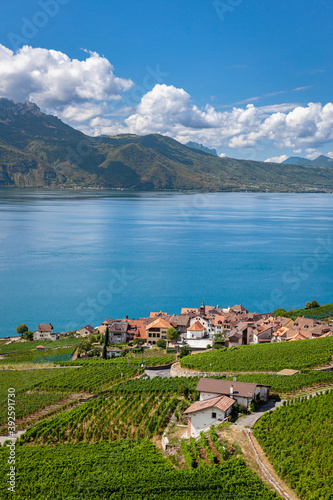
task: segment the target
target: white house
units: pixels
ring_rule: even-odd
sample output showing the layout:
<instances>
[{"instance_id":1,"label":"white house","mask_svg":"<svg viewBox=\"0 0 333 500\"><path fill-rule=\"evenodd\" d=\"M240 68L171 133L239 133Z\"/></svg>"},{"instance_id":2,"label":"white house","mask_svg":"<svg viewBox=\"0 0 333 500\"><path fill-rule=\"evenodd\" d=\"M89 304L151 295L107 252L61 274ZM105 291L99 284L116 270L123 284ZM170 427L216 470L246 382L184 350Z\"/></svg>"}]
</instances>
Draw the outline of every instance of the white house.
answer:
<instances>
[{"instance_id":1,"label":"white house","mask_svg":"<svg viewBox=\"0 0 333 500\"><path fill-rule=\"evenodd\" d=\"M214 342L208 337L206 328L201 322L197 321L191 325L187 330L186 339L187 344L192 348L196 349L205 349L207 346L212 344Z\"/></svg>"},{"instance_id":2,"label":"white house","mask_svg":"<svg viewBox=\"0 0 333 500\"><path fill-rule=\"evenodd\" d=\"M122 349L118 348L108 348L106 349L107 353L107 358L111 358L120 357L122 353Z\"/></svg>"},{"instance_id":3,"label":"white house","mask_svg":"<svg viewBox=\"0 0 333 500\"><path fill-rule=\"evenodd\" d=\"M229 416L236 401L226 396L218 396L202 401L197 401L186 410L184 414L188 415L188 428L187 433L188 437L197 437L201 431L207 430L211 425L215 425L220 423Z\"/></svg>"},{"instance_id":4,"label":"white house","mask_svg":"<svg viewBox=\"0 0 333 500\"><path fill-rule=\"evenodd\" d=\"M190 327L192 327L195 323L199 322L203 326L204 326L208 335L214 333L214 329L212 326L212 317L209 317L205 314L201 313L191 318L190 319Z\"/></svg>"},{"instance_id":5,"label":"white house","mask_svg":"<svg viewBox=\"0 0 333 500\"><path fill-rule=\"evenodd\" d=\"M243 407L248 408L253 400L260 401L268 401L270 386L266 385L233 381L213 379L209 378L203 378L199 380L196 390L200 392L200 401L207 400L219 396L226 395L235 401L239 405Z\"/></svg>"},{"instance_id":6,"label":"white house","mask_svg":"<svg viewBox=\"0 0 333 500\"><path fill-rule=\"evenodd\" d=\"M187 334L186 338L189 339L199 339L203 338L207 335L207 331L205 326L204 326L201 322L197 321L191 325L187 330Z\"/></svg>"}]
</instances>

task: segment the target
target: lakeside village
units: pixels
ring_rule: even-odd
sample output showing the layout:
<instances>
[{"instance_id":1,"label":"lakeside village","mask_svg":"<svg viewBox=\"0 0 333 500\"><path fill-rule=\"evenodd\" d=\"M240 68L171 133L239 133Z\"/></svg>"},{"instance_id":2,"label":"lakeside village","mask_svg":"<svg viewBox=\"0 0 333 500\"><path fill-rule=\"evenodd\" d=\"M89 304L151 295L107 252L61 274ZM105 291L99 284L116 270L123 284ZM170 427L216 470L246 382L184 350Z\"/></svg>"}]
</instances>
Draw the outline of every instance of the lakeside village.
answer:
<instances>
[{"instance_id":1,"label":"lakeside village","mask_svg":"<svg viewBox=\"0 0 333 500\"><path fill-rule=\"evenodd\" d=\"M282 316L277 316L272 313L251 313L241 305L225 308L206 306L203 301L199 308L182 308L180 314L169 314L165 312L151 312L148 318L131 319L127 316L122 319L107 318L101 325L95 327L88 325L80 328L74 332L65 332L55 333L51 323L39 325L34 333L30 332L30 340L40 340L41 344L38 349L43 350L42 340L55 340L71 335L84 338L87 342L82 342L78 354L79 358L101 357L106 329L108 329L107 349L103 356L108 358L117 357L137 349L167 348L178 352L182 348L184 353L222 347L232 347L273 342L295 341L329 336L333 336L333 323L323 320L313 319L304 316L293 319Z\"/></svg>"},{"instance_id":2,"label":"lakeside village","mask_svg":"<svg viewBox=\"0 0 333 500\"><path fill-rule=\"evenodd\" d=\"M82 339L76 350L72 359L111 358L165 349L169 352L176 352L180 357L206 350L224 348L234 348L239 346L272 342L288 342L333 336L333 326L330 318L320 320L302 316L295 319L270 313L251 313L241 305L225 308L206 306L203 301L199 308L182 308L180 314L171 315L165 312L151 312L148 318L131 319L127 317L120 319L108 318L98 326L85 325L74 332L54 333L52 323L40 324L34 333L25 331L25 337L38 342L37 351L47 349L43 342L57 340L71 335ZM235 376L232 381L205 377L200 379L196 388L199 398L184 411L184 416L187 422L186 438L198 437L202 431L227 420L236 408L255 411L259 402L264 403L268 401L270 386L258 383L239 382ZM281 375L291 375L298 372L294 370L282 370ZM19 325L17 332L22 326L27 330L26 325Z\"/></svg>"}]
</instances>

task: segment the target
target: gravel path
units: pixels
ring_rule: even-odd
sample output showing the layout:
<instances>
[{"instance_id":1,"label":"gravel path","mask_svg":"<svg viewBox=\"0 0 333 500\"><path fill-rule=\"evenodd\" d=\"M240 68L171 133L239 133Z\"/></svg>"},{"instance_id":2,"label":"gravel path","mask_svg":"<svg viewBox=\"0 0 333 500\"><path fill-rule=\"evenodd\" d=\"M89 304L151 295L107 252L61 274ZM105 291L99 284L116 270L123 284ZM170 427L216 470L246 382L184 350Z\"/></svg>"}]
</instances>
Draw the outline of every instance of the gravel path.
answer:
<instances>
[{"instance_id":1,"label":"gravel path","mask_svg":"<svg viewBox=\"0 0 333 500\"><path fill-rule=\"evenodd\" d=\"M170 376L170 367L169 369L157 370L151 370L147 369L146 368L145 373L150 379L154 378L158 376L164 378L169 378Z\"/></svg>"},{"instance_id":2,"label":"gravel path","mask_svg":"<svg viewBox=\"0 0 333 500\"><path fill-rule=\"evenodd\" d=\"M4 436L0 436L0 445L2 446L4 445L5 441L10 440L12 441L17 439L21 437L21 435L25 433L25 430L20 430L22 431L18 431L12 436L7 436L9 435ZM14 442L13 444L15 444Z\"/></svg>"}]
</instances>

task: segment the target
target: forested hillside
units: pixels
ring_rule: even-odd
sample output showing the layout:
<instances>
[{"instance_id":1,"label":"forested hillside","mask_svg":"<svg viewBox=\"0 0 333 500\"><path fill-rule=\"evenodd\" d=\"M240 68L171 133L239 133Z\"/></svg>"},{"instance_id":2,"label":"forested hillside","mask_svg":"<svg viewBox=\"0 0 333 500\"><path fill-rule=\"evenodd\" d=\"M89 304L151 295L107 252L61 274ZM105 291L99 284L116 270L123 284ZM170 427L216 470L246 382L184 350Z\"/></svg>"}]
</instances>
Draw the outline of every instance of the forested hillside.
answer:
<instances>
[{"instance_id":1,"label":"forested hillside","mask_svg":"<svg viewBox=\"0 0 333 500\"><path fill-rule=\"evenodd\" d=\"M333 191L333 168L327 168L280 164L218 157L197 149L190 148L168 137L156 134L141 136L129 134L114 136L89 137L65 124L56 117L44 114L34 103L18 103L2 98L0 102L0 187L84 187L153 190L253 191L279 191L284 192Z\"/></svg>"}]
</instances>

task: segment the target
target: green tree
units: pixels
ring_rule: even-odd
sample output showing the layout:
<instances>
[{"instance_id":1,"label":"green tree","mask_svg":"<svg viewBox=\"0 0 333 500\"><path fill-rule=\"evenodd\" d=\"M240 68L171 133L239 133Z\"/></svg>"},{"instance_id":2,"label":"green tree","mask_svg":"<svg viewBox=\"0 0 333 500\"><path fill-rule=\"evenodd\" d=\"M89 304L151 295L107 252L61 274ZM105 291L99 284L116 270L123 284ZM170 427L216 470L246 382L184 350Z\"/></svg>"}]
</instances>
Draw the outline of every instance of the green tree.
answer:
<instances>
[{"instance_id":1,"label":"green tree","mask_svg":"<svg viewBox=\"0 0 333 500\"><path fill-rule=\"evenodd\" d=\"M143 345L145 343L143 339L141 338L136 338L135 340L134 338L133 345Z\"/></svg>"},{"instance_id":2,"label":"green tree","mask_svg":"<svg viewBox=\"0 0 333 500\"><path fill-rule=\"evenodd\" d=\"M100 349L96 346L94 346L89 352L89 357L96 357L94 356L99 357L100 355Z\"/></svg>"},{"instance_id":3,"label":"green tree","mask_svg":"<svg viewBox=\"0 0 333 500\"><path fill-rule=\"evenodd\" d=\"M105 332L104 341L104 343L102 353L102 357L103 359L107 359L107 347L109 343L109 329L107 325Z\"/></svg>"},{"instance_id":4,"label":"green tree","mask_svg":"<svg viewBox=\"0 0 333 500\"><path fill-rule=\"evenodd\" d=\"M29 331L26 331L24 335L27 340L32 341L33 339L33 332L28 330Z\"/></svg>"},{"instance_id":5,"label":"green tree","mask_svg":"<svg viewBox=\"0 0 333 500\"><path fill-rule=\"evenodd\" d=\"M279 316L283 316L283 317L287 315L288 314L284 308L280 308L273 311L274 316L278 317Z\"/></svg>"},{"instance_id":6,"label":"green tree","mask_svg":"<svg viewBox=\"0 0 333 500\"><path fill-rule=\"evenodd\" d=\"M165 349L167 344L166 340L163 339L159 339L156 344L159 348Z\"/></svg>"},{"instance_id":7,"label":"green tree","mask_svg":"<svg viewBox=\"0 0 333 500\"><path fill-rule=\"evenodd\" d=\"M16 332L21 335L25 334L28 330L28 328L26 324L21 324L16 328Z\"/></svg>"},{"instance_id":8,"label":"green tree","mask_svg":"<svg viewBox=\"0 0 333 500\"><path fill-rule=\"evenodd\" d=\"M90 341L87 339L86 339L82 341L79 346L79 352L82 353L88 353L91 349L92 345Z\"/></svg>"},{"instance_id":9,"label":"green tree","mask_svg":"<svg viewBox=\"0 0 333 500\"><path fill-rule=\"evenodd\" d=\"M175 342L178 338L178 332L175 328L171 327L166 332L166 338L168 342L171 341Z\"/></svg>"},{"instance_id":10,"label":"green tree","mask_svg":"<svg viewBox=\"0 0 333 500\"><path fill-rule=\"evenodd\" d=\"M222 333L218 333L214 335L213 349L214 348L219 349L225 346L225 337Z\"/></svg>"},{"instance_id":11,"label":"green tree","mask_svg":"<svg viewBox=\"0 0 333 500\"><path fill-rule=\"evenodd\" d=\"M308 302L307 301L306 305L305 309L308 309L320 307L320 305L317 301L313 300L314 301Z\"/></svg>"},{"instance_id":12,"label":"green tree","mask_svg":"<svg viewBox=\"0 0 333 500\"><path fill-rule=\"evenodd\" d=\"M188 356L191 352L191 350L189 346L185 345L181 347L179 356L180 360L182 357Z\"/></svg>"}]
</instances>

